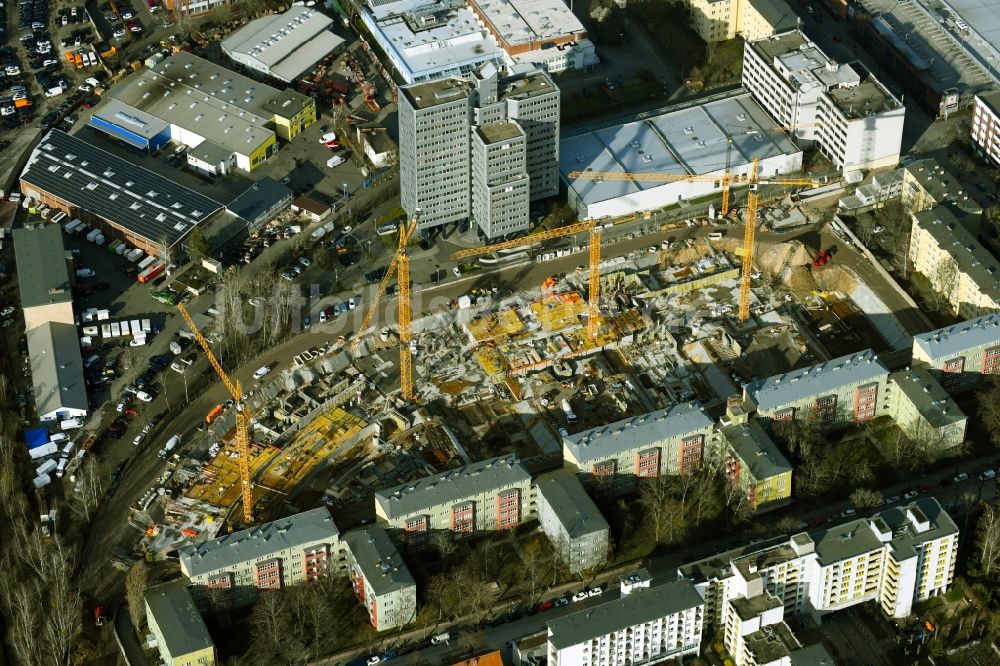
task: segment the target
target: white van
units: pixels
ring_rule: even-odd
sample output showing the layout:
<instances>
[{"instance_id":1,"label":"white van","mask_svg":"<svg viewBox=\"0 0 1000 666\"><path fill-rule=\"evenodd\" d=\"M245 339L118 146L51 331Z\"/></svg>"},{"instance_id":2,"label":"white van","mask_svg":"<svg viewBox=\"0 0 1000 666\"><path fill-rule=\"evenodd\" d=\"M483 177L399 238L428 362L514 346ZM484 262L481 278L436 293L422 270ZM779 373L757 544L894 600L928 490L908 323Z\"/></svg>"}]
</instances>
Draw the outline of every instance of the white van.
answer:
<instances>
[{"instance_id":1,"label":"white van","mask_svg":"<svg viewBox=\"0 0 1000 666\"><path fill-rule=\"evenodd\" d=\"M88 357L84 362L85 368L89 368L95 364L99 361L99 355L95 354Z\"/></svg>"},{"instance_id":2,"label":"white van","mask_svg":"<svg viewBox=\"0 0 1000 666\"><path fill-rule=\"evenodd\" d=\"M449 642L451 638L450 632L446 632L441 634L436 635L431 638L431 645L438 645Z\"/></svg>"},{"instance_id":3,"label":"white van","mask_svg":"<svg viewBox=\"0 0 1000 666\"><path fill-rule=\"evenodd\" d=\"M707 236L709 240L721 240L723 237L723 232L721 232L715 231L717 232L712 232L707 235L709 236Z\"/></svg>"}]
</instances>

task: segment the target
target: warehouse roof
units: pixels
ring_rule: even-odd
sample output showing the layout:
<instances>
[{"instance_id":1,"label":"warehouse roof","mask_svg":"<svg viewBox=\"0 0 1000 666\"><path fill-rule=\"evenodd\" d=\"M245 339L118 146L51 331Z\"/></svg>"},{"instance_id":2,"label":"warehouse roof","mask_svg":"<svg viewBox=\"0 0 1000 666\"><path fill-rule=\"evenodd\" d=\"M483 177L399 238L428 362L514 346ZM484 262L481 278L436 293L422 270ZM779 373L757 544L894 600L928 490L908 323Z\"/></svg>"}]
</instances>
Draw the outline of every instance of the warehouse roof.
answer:
<instances>
[{"instance_id":1,"label":"warehouse roof","mask_svg":"<svg viewBox=\"0 0 1000 666\"><path fill-rule=\"evenodd\" d=\"M89 407L84 378L84 370L78 333L76 327L70 324L50 321L28 330L26 335L36 411L40 415L49 415L65 409L88 411Z\"/></svg>"},{"instance_id":2,"label":"warehouse roof","mask_svg":"<svg viewBox=\"0 0 1000 666\"><path fill-rule=\"evenodd\" d=\"M534 44L534 48L540 48L542 43L558 37L577 35L586 36L585 28L563 0L471 0L470 6L480 15L502 42L509 46L528 44Z\"/></svg>"},{"instance_id":3,"label":"warehouse roof","mask_svg":"<svg viewBox=\"0 0 1000 666\"><path fill-rule=\"evenodd\" d=\"M753 420L746 424L735 425L725 428L722 432L743 463L748 466L753 477L759 480L766 479L792 470L791 466L778 449L774 442L757 421Z\"/></svg>"},{"instance_id":4,"label":"warehouse roof","mask_svg":"<svg viewBox=\"0 0 1000 666\"><path fill-rule=\"evenodd\" d=\"M60 225L47 225L42 227L29 229L13 229L14 249L21 303L21 307L25 309L42 305L71 302L72 296L70 279Z\"/></svg>"},{"instance_id":5,"label":"warehouse roof","mask_svg":"<svg viewBox=\"0 0 1000 666\"><path fill-rule=\"evenodd\" d=\"M836 392L842 387L874 381L887 377L889 371L869 348L863 351L786 373L776 375L745 385L745 394L756 406L759 411L770 412L812 397L820 397Z\"/></svg>"},{"instance_id":6,"label":"warehouse roof","mask_svg":"<svg viewBox=\"0 0 1000 666\"><path fill-rule=\"evenodd\" d=\"M376 595L380 595L414 587L415 581L401 555L383 528L373 526L368 528L344 534L343 541L348 546L351 556L357 564L366 580Z\"/></svg>"},{"instance_id":7,"label":"warehouse roof","mask_svg":"<svg viewBox=\"0 0 1000 666\"><path fill-rule=\"evenodd\" d=\"M498 489L529 482L532 477L520 463L515 454L503 456L482 461L375 492L375 499L389 520L408 515L439 505L448 505Z\"/></svg>"},{"instance_id":8,"label":"warehouse roof","mask_svg":"<svg viewBox=\"0 0 1000 666\"><path fill-rule=\"evenodd\" d=\"M663 186L665 181L607 180L568 177L573 171L592 171L641 174L651 172L685 175L721 175L725 167L728 141L732 136L731 171L747 167L754 158L764 159L801 152L784 132L776 129L774 121L747 93L662 114L654 117L565 138L560 141L560 170L562 177L585 204L592 204L634 194Z\"/></svg>"},{"instance_id":9,"label":"warehouse roof","mask_svg":"<svg viewBox=\"0 0 1000 666\"><path fill-rule=\"evenodd\" d=\"M643 448L673 438L710 430L714 423L696 400L583 431L563 438L564 446L578 463L614 457L624 451Z\"/></svg>"},{"instance_id":10,"label":"warehouse roof","mask_svg":"<svg viewBox=\"0 0 1000 666\"><path fill-rule=\"evenodd\" d=\"M337 540L339 532L328 509L321 507L194 545L183 547L178 552L183 571L189 578L216 571L229 569L241 563L268 557L278 551L319 542L333 542Z\"/></svg>"},{"instance_id":11,"label":"warehouse roof","mask_svg":"<svg viewBox=\"0 0 1000 666\"><path fill-rule=\"evenodd\" d=\"M606 602L585 610L572 613L548 623L550 645L559 651L600 636L702 606L705 602L689 580L671 582L657 587L638 589L619 599Z\"/></svg>"},{"instance_id":12,"label":"warehouse roof","mask_svg":"<svg viewBox=\"0 0 1000 666\"><path fill-rule=\"evenodd\" d=\"M200 613L193 601L184 581L174 581L147 589L144 595L149 612L160 630L168 653L174 658L215 647Z\"/></svg>"},{"instance_id":13,"label":"warehouse roof","mask_svg":"<svg viewBox=\"0 0 1000 666\"><path fill-rule=\"evenodd\" d=\"M151 140L165 130L169 128L169 124L161 119L126 104L116 98L108 98L105 102L93 111L91 125L94 118L119 126L147 140ZM147 147L140 144L139 149Z\"/></svg>"},{"instance_id":14,"label":"warehouse roof","mask_svg":"<svg viewBox=\"0 0 1000 666\"><path fill-rule=\"evenodd\" d=\"M264 176L257 181L232 200L226 207L230 212L251 223L255 221L262 215L273 210L284 201L291 202L292 192L288 187L269 177Z\"/></svg>"},{"instance_id":15,"label":"warehouse roof","mask_svg":"<svg viewBox=\"0 0 1000 666\"><path fill-rule=\"evenodd\" d=\"M496 41L480 23L476 14L462 2L452 1L429 3L425 0L399 0L395 2L378 3L371 1L364 7L363 13L392 57L408 71L400 72L408 83L424 77L434 77L443 72L457 72L461 69L468 70L477 64L491 60L499 61L503 60L503 52Z\"/></svg>"},{"instance_id":16,"label":"warehouse roof","mask_svg":"<svg viewBox=\"0 0 1000 666\"><path fill-rule=\"evenodd\" d=\"M990 314L914 336L914 346L920 348L932 362L951 358L976 348L1000 345L1000 314Z\"/></svg>"},{"instance_id":17,"label":"warehouse roof","mask_svg":"<svg viewBox=\"0 0 1000 666\"><path fill-rule=\"evenodd\" d=\"M57 130L51 130L33 151L21 176L23 181L127 230L151 243L173 245L179 241L194 227L222 208L221 204L158 174L104 151L84 140Z\"/></svg>"},{"instance_id":18,"label":"warehouse roof","mask_svg":"<svg viewBox=\"0 0 1000 666\"><path fill-rule=\"evenodd\" d=\"M570 470L563 469L537 477L535 483L537 491L552 508L569 537L573 539L609 529L609 525L596 505L584 489L577 475Z\"/></svg>"},{"instance_id":19,"label":"warehouse roof","mask_svg":"<svg viewBox=\"0 0 1000 666\"><path fill-rule=\"evenodd\" d=\"M296 78L325 56L343 43L344 39L328 31L334 20L322 12L303 6L293 5L288 11L258 18L232 34L221 42L223 51L229 55L238 54L256 61L274 77L287 81Z\"/></svg>"}]
</instances>

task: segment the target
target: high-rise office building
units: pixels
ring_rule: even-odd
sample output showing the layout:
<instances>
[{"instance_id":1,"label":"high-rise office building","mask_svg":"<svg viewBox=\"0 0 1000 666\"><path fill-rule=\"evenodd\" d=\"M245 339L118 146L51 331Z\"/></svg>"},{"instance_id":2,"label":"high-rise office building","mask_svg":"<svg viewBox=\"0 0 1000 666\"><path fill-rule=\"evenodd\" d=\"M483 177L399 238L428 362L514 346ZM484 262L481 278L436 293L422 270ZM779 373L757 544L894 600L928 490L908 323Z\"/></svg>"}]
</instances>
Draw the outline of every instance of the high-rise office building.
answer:
<instances>
[{"instance_id":1,"label":"high-rise office building","mask_svg":"<svg viewBox=\"0 0 1000 666\"><path fill-rule=\"evenodd\" d=\"M399 99L399 151L402 206L410 218L419 212L419 230L425 230L451 223L475 223L483 236L489 239L529 228L528 202L556 195L559 188L558 155L560 92L547 73L538 71L502 78L494 64L488 62L470 78L449 78L402 87Z\"/></svg>"}]
</instances>

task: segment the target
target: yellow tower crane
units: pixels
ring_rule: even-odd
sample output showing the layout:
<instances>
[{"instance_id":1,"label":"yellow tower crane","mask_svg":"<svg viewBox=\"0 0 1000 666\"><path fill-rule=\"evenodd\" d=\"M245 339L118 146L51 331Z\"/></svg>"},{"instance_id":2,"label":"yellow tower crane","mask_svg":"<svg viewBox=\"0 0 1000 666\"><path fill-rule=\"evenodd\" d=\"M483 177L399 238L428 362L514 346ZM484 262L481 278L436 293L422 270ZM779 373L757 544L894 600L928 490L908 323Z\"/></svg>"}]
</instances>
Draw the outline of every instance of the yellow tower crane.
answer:
<instances>
[{"instance_id":1,"label":"yellow tower crane","mask_svg":"<svg viewBox=\"0 0 1000 666\"><path fill-rule=\"evenodd\" d=\"M178 303L176 307L189 327L204 353L234 401L236 410L236 439L242 491L242 502L244 526L253 524L253 498L250 474L250 426L253 420L253 415L242 393L241 386L238 380L234 383L229 377L213 353L207 341L201 333L182 303Z\"/></svg>"},{"instance_id":2,"label":"yellow tower crane","mask_svg":"<svg viewBox=\"0 0 1000 666\"><path fill-rule=\"evenodd\" d=\"M760 179L758 175L759 159L754 157L748 177L750 188L748 196L745 219L745 232L742 261L741 290L739 313L739 322L745 322L749 317L750 277L752 269L756 227L756 215L760 200L758 190L760 184L799 186L818 186L824 181L818 178L782 179L776 178ZM611 172L595 171L575 171L568 174L569 178L604 180L629 180L639 182L674 182L686 180L693 182L721 182L723 186L723 200L728 206L728 193L729 179L727 170L726 176L681 174L658 172L644 172L636 173L620 171Z\"/></svg>"},{"instance_id":3,"label":"yellow tower crane","mask_svg":"<svg viewBox=\"0 0 1000 666\"><path fill-rule=\"evenodd\" d=\"M451 258L457 260L477 256L495 251L520 247L552 239L585 232L590 233L588 284L589 288L588 303L587 341L592 345L596 344L599 327L600 276L599 269L601 254L601 233L603 226L590 219L578 223L512 240L493 244L478 248L465 249L453 253Z\"/></svg>"},{"instance_id":4,"label":"yellow tower crane","mask_svg":"<svg viewBox=\"0 0 1000 666\"><path fill-rule=\"evenodd\" d=\"M415 216L411 221L401 226L397 252L393 257L377 289L374 297L351 345L351 352L356 353L361 343L364 332L370 327L377 309L393 277L397 276L399 299L398 297L399 322L401 397L407 401L414 401L412 370L411 335L411 315L409 261L407 253L408 243L417 225L417 220Z\"/></svg>"}]
</instances>

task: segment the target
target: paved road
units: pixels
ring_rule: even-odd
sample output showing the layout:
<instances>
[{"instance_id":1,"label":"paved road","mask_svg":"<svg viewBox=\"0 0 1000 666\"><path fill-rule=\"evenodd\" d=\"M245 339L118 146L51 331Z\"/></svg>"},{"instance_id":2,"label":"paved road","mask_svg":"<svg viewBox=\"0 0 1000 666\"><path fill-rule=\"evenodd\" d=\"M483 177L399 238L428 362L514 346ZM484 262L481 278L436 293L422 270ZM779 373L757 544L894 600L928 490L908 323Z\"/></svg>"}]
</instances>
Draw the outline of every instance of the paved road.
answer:
<instances>
[{"instance_id":1,"label":"paved road","mask_svg":"<svg viewBox=\"0 0 1000 666\"><path fill-rule=\"evenodd\" d=\"M933 497L946 504L959 500L973 498L989 501L996 497L996 483L978 481L975 476L989 464L996 464L992 455L984 459L963 461L949 469L926 474L913 479L908 483L896 483L880 489L884 497L901 496L909 489L929 488L920 497ZM523 618L517 621L486 630L486 648L509 650L507 642L546 629L546 623L554 619L617 597L617 575L611 582L598 578L607 587L601 598L593 599ZM679 566L747 543L748 537L738 534L699 542L686 551L655 558L648 563L654 586L674 580ZM785 515L809 522L836 516L851 506L844 500L809 509L808 503L795 504ZM398 659L398 663L449 663L461 655L455 646L430 646ZM941 487L940 482L950 480L958 471L970 474L970 480ZM775 535L775 539L768 539L759 544L763 547L776 540L784 540L788 535ZM963 514L953 514L961 530ZM339 661L366 655L340 655ZM586 587L583 583L573 586L572 590L577 591ZM864 662L872 664L880 663L882 658L879 654L878 661ZM461 630L452 630L453 637L457 637ZM970 502L966 500L962 512L969 506ZM553 595L543 595L544 600Z\"/></svg>"}]
</instances>

